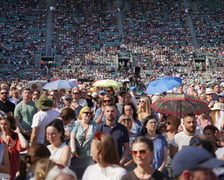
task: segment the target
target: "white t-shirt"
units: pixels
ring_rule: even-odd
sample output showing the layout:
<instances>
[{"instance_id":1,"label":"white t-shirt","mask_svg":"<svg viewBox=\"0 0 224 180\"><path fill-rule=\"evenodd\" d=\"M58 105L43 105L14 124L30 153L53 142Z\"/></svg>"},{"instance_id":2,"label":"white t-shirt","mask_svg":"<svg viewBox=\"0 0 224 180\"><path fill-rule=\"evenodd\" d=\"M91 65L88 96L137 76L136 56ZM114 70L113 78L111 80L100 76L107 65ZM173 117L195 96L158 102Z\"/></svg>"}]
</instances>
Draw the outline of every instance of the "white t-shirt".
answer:
<instances>
[{"instance_id":1,"label":"white t-shirt","mask_svg":"<svg viewBox=\"0 0 224 180\"><path fill-rule=\"evenodd\" d=\"M173 137L172 141L171 139L171 144L176 147L178 147L178 151L179 151L183 148L189 146L190 142L190 141L193 136L190 136L186 135L183 131L178 133Z\"/></svg>"},{"instance_id":2,"label":"white t-shirt","mask_svg":"<svg viewBox=\"0 0 224 180\"><path fill-rule=\"evenodd\" d=\"M103 180L120 180L122 176L126 174L128 172L125 169L117 165L115 165L103 168L98 165L99 164L96 164L88 166L83 175L82 180L88 180L92 179Z\"/></svg>"},{"instance_id":3,"label":"white t-shirt","mask_svg":"<svg viewBox=\"0 0 224 180\"><path fill-rule=\"evenodd\" d=\"M38 143L42 143L43 145L45 138L45 129L46 125L50 123L51 121L55 119L59 116L59 112L56 110L49 110L43 111L41 110L37 112L33 117L32 125L31 127L33 128L38 127L37 142Z\"/></svg>"}]
</instances>

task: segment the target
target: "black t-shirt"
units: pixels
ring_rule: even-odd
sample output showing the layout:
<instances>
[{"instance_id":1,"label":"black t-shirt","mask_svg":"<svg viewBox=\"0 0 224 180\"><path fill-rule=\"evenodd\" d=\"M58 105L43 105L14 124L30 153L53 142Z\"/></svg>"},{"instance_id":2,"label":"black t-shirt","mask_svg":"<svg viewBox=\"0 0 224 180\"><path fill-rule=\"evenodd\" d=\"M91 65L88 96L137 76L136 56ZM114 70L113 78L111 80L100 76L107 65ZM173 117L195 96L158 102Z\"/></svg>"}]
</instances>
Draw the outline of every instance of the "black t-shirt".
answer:
<instances>
[{"instance_id":1,"label":"black t-shirt","mask_svg":"<svg viewBox=\"0 0 224 180\"><path fill-rule=\"evenodd\" d=\"M168 180L168 178L161 172L157 170L156 169L152 175L152 177L148 179L143 179L146 180ZM140 180L136 175L134 172L135 171L131 171L125 175L120 179L122 180Z\"/></svg>"},{"instance_id":2,"label":"black t-shirt","mask_svg":"<svg viewBox=\"0 0 224 180\"><path fill-rule=\"evenodd\" d=\"M2 102L4 101L0 101L0 110L6 113L10 112L14 113L15 105L15 104L7 100L8 101Z\"/></svg>"}]
</instances>

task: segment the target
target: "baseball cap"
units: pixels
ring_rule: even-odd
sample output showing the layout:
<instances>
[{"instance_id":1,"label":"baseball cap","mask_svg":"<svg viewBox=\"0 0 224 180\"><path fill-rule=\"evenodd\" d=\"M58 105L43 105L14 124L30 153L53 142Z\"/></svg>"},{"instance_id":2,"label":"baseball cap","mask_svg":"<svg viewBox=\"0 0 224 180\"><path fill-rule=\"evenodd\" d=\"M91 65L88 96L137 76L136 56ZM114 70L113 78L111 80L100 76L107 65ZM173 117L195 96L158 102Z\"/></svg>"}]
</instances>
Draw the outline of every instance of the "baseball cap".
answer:
<instances>
[{"instance_id":1,"label":"baseball cap","mask_svg":"<svg viewBox=\"0 0 224 180\"><path fill-rule=\"evenodd\" d=\"M105 94L107 92L105 90L101 90L100 89L99 94Z\"/></svg>"},{"instance_id":2,"label":"baseball cap","mask_svg":"<svg viewBox=\"0 0 224 180\"><path fill-rule=\"evenodd\" d=\"M184 170L192 170L198 168L207 168L212 169L218 167L224 166L224 160L219 160L214 157L206 150L202 148L193 146L188 146L190 147L186 147L177 153L174 157L171 163L171 167L173 171L173 173L175 177L180 175Z\"/></svg>"},{"instance_id":3,"label":"baseball cap","mask_svg":"<svg viewBox=\"0 0 224 180\"><path fill-rule=\"evenodd\" d=\"M129 90L134 91L136 91L138 89L134 86L133 86L129 88Z\"/></svg>"},{"instance_id":4,"label":"baseball cap","mask_svg":"<svg viewBox=\"0 0 224 180\"><path fill-rule=\"evenodd\" d=\"M68 94L67 94L62 98L65 99L72 99L72 95Z\"/></svg>"}]
</instances>

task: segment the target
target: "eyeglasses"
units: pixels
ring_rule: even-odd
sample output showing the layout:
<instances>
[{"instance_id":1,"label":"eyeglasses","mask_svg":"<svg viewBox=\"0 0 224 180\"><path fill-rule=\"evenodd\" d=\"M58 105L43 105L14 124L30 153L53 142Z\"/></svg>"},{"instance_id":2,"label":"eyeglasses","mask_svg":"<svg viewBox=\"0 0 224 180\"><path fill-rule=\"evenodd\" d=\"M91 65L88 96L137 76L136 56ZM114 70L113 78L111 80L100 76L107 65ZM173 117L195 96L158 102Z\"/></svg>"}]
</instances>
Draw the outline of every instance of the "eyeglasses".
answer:
<instances>
[{"instance_id":1,"label":"eyeglasses","mask_svg":"<svg viewBox=\"0 0 224 180\"><path fill-rule=\"evenodd\" d=\"M131 119L129 118L125 119L122 119L122 121L131 121Z\"/></svg>"},{"instance_id":2,"label":"eyeglasses","mask_svg":"<svg viewBox=\"0 0 224 180\"><path fill-rule=\"evenodd\" d=\"M82 112L85 113L87 115L92 115L92 112Z\"/></svg>"},{"instance_id":3,"label":"eyeglasses","mask_svg":"<svg viewBox=\"0 0 224 180\"><path fill-rule=\"evenodd\" d=\"M1 92L0 94L4 95L2 94L8 94L8 92Z\"/></svg>"},{"instance_id":4,"label":"eyeglasses","mask_svg":"<svg viewBox=\"0 0 224 180\"><path fill-rule=\"evenodd\" d=\"M104 103L109 102L111 102L111 100L103 100Z\"/></svg>"},{"instance_id":5,"label":"eyeglasses","mask_svg":"<svg viewBox=\"0 0 224 180\"><path fill-rule=\"evenodd\" d=\"M140 155L141 156L146 156L146 152L147 154L148 150L141 150L137 151L133 150L132 152L132 156L137 156L138 152Z\"/></svg>"}]
</instances>

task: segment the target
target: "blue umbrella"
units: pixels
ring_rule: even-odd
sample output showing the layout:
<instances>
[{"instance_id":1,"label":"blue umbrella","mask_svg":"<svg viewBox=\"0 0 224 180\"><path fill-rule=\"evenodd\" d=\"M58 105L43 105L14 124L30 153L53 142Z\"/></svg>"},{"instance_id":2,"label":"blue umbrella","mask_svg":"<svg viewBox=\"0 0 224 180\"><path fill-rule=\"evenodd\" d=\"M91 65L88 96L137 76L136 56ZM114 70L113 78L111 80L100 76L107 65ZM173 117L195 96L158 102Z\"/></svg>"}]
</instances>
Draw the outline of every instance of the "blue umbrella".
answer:
<instances>
[{"instance_id":1,"label":"blue umbrella","mask_svg":"<svg viewBox=\"0 0 224 180\"><path fill-rule=\"evenodd\" d=\"M165 77L160 78L149 83L147 88L145 92L146 93L151 94L155 94L165 92L170 90L174 88L175 87L179 86L182 82L182 79L178 77L165 76Z\"/></svg>"},{"instance_id":2,"label":"blue umbrella","mask_svg":"<svg viewBox=\"0 0 224 180\"><path fill-rule=\"evenodd\" d=\"M43 89L53 90L62 89L68 89L74 87L74 85L72 85L68 82L70 81L64 80L56 80L58 81L53 81L48 83L43 86Z\"/></svg>"}]
</instances>

